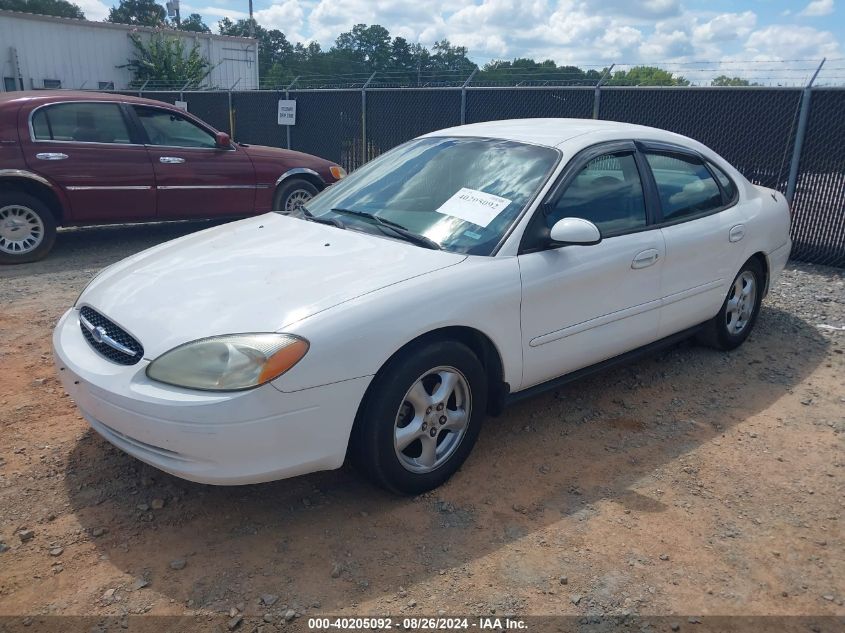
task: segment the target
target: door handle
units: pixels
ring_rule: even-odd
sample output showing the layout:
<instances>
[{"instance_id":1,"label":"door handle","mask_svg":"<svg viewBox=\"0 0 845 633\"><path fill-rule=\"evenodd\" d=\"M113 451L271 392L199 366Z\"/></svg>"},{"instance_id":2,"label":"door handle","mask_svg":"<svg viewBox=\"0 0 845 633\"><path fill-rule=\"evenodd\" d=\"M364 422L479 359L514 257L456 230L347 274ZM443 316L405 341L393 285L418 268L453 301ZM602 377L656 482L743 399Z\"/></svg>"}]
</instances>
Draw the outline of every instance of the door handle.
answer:
<instances>
[{"instance_id":1,"label":"door handle","mask_svg":"<svg viewBox=\"0 0 845 633\"><path fill-rule=\"evenodd\" d=\"M36 158L40 160L51 160L51 161L68 159L66 158L70 157L66 154L58 152L44 152L36 154Z\"/></svg>"},{"instance_id":2,"label":"door handle","mask_svg":"<svg viewBox=\"0 0 845 633\"><path fill-rule=\"evenodd\" d=\"M745 232L745 226L741 224L733 226L730 230L729 235L729 242L737 242L744 238Z\"/></svg>"},{"instance_id":3,"label":"door handle","mask_svg":"<svg viewBox=\"0 0 845 633\"><path fill-rule=\"evenodd\" d=\"M637 254L633 260L631 267L633 269L638 269L645 268L654 264L658 261L660 255L657 249L651 248L652 249L647 249Z\"/></svg>"},{"instance_id":4,"label":"door handle","mask_svg":"<svg viewBox=\"0 0 845 633\"><path fill-rule=\"evenodd\" d=\"M160 163L169 164L181 164L185 162L185 158L167 156L163 156L159 158Z\"/></svg>"}]
</instances>

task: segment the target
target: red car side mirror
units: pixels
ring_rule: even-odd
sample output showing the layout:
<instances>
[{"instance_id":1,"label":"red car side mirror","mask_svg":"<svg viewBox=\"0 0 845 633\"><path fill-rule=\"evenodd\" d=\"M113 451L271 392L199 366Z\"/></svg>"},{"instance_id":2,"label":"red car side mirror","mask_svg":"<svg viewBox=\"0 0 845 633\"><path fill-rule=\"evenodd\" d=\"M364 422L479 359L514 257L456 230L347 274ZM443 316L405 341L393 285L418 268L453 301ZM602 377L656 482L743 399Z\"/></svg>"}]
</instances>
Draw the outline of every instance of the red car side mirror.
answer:
<instances>
[{"instance_id":1,"label":"red car side mirror","mask_svg":"<svg viewBox=\"0 0 845 633\"><path fill-rule=\"evenodd\" d=\"M231 149L231 138L227 133L223 132L216 132L215 139L217 147L223 149Z\"/></svg>"}]
</instances>

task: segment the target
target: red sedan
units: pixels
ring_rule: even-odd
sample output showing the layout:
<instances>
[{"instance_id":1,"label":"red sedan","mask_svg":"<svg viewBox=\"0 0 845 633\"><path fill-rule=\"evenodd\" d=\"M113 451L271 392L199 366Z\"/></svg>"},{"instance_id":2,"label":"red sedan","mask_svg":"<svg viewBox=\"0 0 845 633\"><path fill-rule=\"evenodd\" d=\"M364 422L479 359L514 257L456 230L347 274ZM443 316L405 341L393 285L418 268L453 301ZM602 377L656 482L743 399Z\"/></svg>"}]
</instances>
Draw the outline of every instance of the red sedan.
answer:
<instances>
[{"instance_id":1,"label":"red sedan","mask_svg":"<svg viewBox=\"0 0 845 633\"><path fill-rule=\"evenodd\" d=\"M294 211L318 191L346 175L339 165L311 155L270 147L233 143L227 133L219 132L187 112L158 101L113 94L38 91L0 94L0 263L28 263L45 257L54 243L57 226L118 223L144 221L246 216L276 210L286 212Z\"/></svg>"}]
</instances>

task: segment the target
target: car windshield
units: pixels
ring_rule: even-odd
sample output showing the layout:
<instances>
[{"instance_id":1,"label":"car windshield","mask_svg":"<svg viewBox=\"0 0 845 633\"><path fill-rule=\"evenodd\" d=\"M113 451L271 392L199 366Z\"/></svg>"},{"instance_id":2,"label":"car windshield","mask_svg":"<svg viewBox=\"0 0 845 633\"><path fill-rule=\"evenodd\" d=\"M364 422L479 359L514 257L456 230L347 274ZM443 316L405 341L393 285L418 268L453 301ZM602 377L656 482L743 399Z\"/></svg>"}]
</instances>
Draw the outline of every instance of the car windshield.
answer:
<instances>
[{"instance_id":1,"label":"car windshield","mask_svg":"<svg viewBox=\"0 0 845 633\"><path fill-rule=\"evenodd\" d=\"M307 203L306 213L320 220L335 219L355 229L374 230L392 237L402 237L385 229L387 223L428 239L418 242L453 252L481 255L490 255L505 233L549 176L559 158L559 152L552 148L496 139L459 137L431 137L411 141L381 156L323 192Z\"/></svg>"}]
</instances>

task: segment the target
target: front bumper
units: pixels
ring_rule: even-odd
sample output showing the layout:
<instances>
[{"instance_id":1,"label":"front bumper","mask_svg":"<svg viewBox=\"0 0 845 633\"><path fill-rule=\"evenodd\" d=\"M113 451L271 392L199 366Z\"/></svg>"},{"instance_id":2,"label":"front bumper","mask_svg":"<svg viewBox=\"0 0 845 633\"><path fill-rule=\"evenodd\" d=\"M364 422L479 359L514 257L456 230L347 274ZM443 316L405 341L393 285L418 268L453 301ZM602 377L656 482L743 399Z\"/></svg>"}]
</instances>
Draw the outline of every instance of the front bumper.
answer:
<instances>
[{"instance_id":1,"label":"front bumper","mask_svg":"<svg viewBox=\"0 0 845 633\"><path fill-rule=\"evenodd\" d=\"M59 375L64 387L90 425L109 442L138 459L169 473L196 482L212 484L246 484L273 480L339 467L343 462L354 417L371 377L364 377L285 394L269 384L247 391L210 393L172 387L148 379L145 372L148 360L129 367L110 362L93 350L83 338L78 321L78 309L68 310L59 322L53 336L54 353Z\"/></svg>"}]
</instances>

